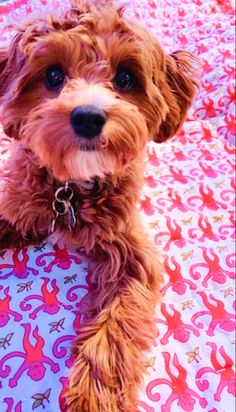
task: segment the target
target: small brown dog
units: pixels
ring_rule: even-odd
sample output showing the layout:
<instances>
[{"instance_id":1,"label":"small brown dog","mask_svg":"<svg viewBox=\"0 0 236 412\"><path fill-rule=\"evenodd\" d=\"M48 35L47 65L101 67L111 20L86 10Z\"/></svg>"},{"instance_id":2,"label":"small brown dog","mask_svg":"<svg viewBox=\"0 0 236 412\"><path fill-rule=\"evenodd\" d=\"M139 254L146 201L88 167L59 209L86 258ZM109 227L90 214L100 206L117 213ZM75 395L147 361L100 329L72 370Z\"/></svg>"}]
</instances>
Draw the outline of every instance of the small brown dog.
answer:
<instances>
[{"instance_id":1,"label":"small brown dog","mask_svg":"<svg viewBox=\"0 0 236 412\"><path fill-rule=\"evenodd\" d=\"M5 133L16 141L5 173L1 176L0 211L0 248L19 246L39 242L51 235L51 239L62 241L69 246L83 248L87 255L93 257L95 288L90 302L89 313L73 345L75 361L70 377L67 396L68 412L134 412L137 395L145 370L144 351L150 349L156 334L154 316L162 270L153 248L145 236L139 221L136 208L143 178L145 146L154 135L155 142L162 142L176 133L183 121L193 98L197 86L194 73L194 60L189 53L180 51L170 55L165 54L157 40L138 24L125 19L123 12L109 5L101 6L89 5L88 1L75 1L71 11L64 17L33 20L19 28L9 47L0 50L0 86L1 120Z\"/></svg>"}]
</instances>

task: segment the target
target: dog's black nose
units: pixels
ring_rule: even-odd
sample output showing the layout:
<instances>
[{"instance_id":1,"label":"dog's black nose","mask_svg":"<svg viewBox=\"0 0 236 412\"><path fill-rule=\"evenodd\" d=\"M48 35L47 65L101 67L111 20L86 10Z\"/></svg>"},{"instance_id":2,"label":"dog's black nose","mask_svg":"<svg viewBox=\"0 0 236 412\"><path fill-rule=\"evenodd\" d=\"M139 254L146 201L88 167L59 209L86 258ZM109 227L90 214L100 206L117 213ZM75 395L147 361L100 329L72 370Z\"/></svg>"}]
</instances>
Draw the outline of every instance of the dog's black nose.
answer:
<instances>
[{"instance_id":1,"label":"dog's black nose","mask_svg":"<svg viewBox=\"0 0 236 412\"><path fill-rule=\"evenodd\" d=\"M101 132L104 125L106 121L106 115L104 111L97 108L97 107L90 105L86 105L84 106L80 106L74 109L71 115L71 123L75 132L82 137L89 139L99 135Z\"/></svg>"}]
</instances>

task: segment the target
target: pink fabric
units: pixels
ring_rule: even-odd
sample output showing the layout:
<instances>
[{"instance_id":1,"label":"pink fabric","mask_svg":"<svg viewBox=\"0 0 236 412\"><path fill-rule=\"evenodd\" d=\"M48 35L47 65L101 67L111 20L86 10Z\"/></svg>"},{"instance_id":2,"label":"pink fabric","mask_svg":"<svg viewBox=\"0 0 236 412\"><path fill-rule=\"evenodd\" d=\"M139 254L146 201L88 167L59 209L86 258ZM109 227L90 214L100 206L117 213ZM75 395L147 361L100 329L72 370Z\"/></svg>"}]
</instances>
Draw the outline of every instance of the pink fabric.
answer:
<instances>
[{"instance_id":1,"label":"pink fabric","mask_svg":"<svg viewBox=\"0 0 236 412\"><path fill-rule=\"evenodd\" d=\"M172 50L182 47L198 54L203 62L204 75L201 88L188 119L179 135L162 145L150 144L147 151L147 166L145 176L145 186L139 203L143 220L152 238L162 251L166 272L165 283L163 287L164 301L158 309L156 322L159 328L159 333L153 353L148 354L147 365L148 374L135 412L214 412L233 411L235 399L234 368L235 330L235 302L234 298L235 258L234 250L235 230L235 178L235 150L229 141L234 138L234 37L233 14L230 3L210 0L132 1L127 14L139 19L161 37L167 49ZM63 411L62 395L71 361L69 347L80 321L79 303L90 290L90 274L87 263L75 250L63 250L46 242L39 247L31 247L19 250L0 251L0 412L26 412L34 410L49 412ZM48 10L58 9L59 2L53 0L32 1L21 0L0 4L0 20L2 25L11 20L21 20L23 15L33 15ZM0 167L4 167L11 141L1 133L0 144ZM6 42L12 33L6 32L1 41ZM63 8L69 4L65 0Z\"/></svg>"}]
</instances>

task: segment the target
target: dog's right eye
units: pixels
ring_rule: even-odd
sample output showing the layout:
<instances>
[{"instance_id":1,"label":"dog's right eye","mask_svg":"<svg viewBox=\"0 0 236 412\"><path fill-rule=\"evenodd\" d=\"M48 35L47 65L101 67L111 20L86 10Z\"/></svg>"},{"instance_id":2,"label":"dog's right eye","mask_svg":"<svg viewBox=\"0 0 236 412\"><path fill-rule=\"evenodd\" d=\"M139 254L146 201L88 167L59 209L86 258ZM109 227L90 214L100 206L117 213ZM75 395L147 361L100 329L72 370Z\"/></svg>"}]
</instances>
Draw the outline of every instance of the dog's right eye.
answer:
<instances>
[{"instance_id":1,"label":"dog's right eye","mask_svg":"<svg viewBox=\"0 0 236 412\"><path fill-rule=\"evenodd\" d=\"M53 90L58 90L63 84L65 80L65 74L62 68L61 68L57 66L53 66L48 68L46 75L45 83L48 89Z\"/></svg>"},{"instance_id":2,"label":"dog's right eye","mask_svg":"<svg viewBox=\"0 0 236 412\"><path fill-rule=\"evenodd\" d=\"M114 81L115 84L118 89L122 91L126 91L130 89L134 86L134 80L132 75L131 72L125 69L119 69L116 74Z\"/></svg>"}]
</instances>

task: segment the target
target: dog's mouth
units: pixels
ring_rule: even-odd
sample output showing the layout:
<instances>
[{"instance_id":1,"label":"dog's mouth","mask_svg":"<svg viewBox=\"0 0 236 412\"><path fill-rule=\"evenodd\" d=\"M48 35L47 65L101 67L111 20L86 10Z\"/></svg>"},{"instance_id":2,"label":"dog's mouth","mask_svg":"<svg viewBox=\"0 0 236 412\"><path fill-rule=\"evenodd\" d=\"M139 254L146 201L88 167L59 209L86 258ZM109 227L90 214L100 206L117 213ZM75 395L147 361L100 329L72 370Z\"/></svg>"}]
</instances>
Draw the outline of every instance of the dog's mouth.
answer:
<instances>
[{"instance_id":1,"label":"dog's mouth","mask_svg":"<svg viewBox=\"0 0 236 412\"><path fill-rule=\"evenodd\" d=\"M80 150L83 151L89 152L90 151L95 151L99 150L99 144L96 142L90 142L88 143L81 143L79 147Z\"/></svg>"},{"instance_id":2,"label":"dog's mouth","mask_svg":"<svg viewBox=\"0 0 236 412\"><path fill-rule=\"evenodd\" d=\"M105 143L104 138L102 135L99 135L89 139L79 138L79 142L78 146L79 150L88 152L91 151L100 151L105 147Z\"/></svg>"}]
</instances>

